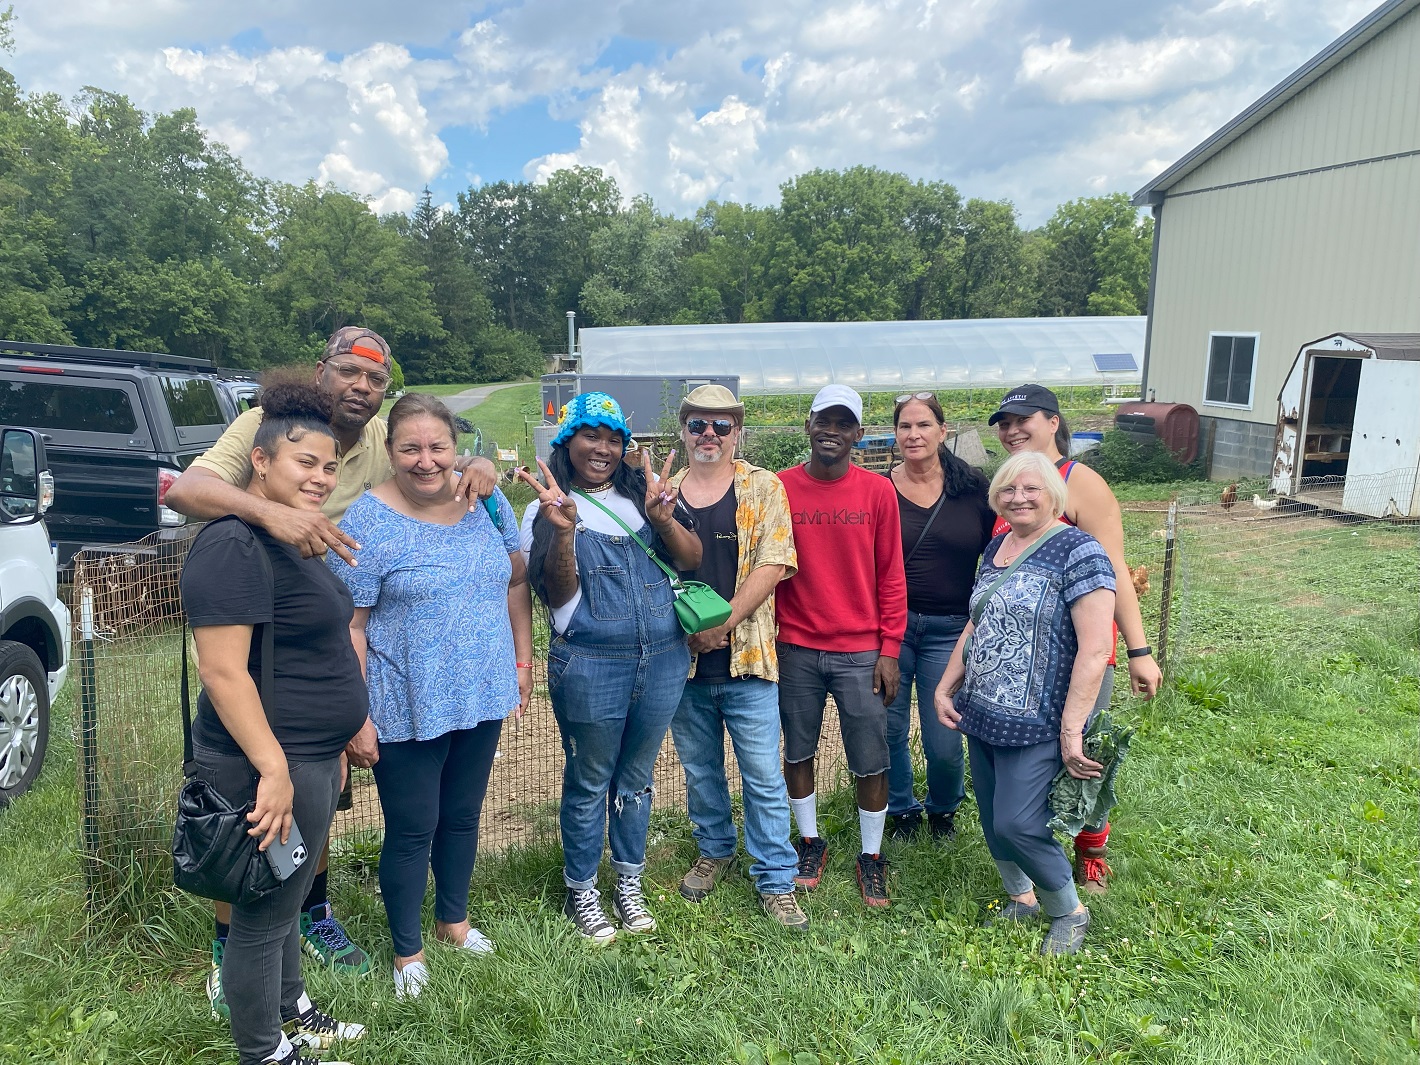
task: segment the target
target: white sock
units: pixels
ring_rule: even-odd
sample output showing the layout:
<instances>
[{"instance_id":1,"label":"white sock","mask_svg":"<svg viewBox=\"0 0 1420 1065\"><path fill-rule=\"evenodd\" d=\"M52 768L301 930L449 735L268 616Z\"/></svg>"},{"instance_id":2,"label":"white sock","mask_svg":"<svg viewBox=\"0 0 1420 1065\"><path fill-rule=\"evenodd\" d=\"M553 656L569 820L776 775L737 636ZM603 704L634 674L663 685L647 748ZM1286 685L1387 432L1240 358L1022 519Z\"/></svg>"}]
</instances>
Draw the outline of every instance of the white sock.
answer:
<instances>
[{"instance_id":1,"label":"white sock","mask_svg":"<svg viewBox=\"0 0 1420 1065\"><path fill-rule=\"evenodd\" d=\"M875 812L865 810L860 807L858 811L862 844L862 852L871 855L876 855L880 854L887 812L886 808Z\"/></svg>"},{"instance_id":2,"label":"white sock","mask_svg":"<svg viewBox=\"0 0 1420 1065\"><path fill-rule=\"evenodd\" d=\"M819 834L817 824L816 793L812 793L804 798L788 798L800 836L808 838L817 838Z\"/></svg>"}]
</instances>

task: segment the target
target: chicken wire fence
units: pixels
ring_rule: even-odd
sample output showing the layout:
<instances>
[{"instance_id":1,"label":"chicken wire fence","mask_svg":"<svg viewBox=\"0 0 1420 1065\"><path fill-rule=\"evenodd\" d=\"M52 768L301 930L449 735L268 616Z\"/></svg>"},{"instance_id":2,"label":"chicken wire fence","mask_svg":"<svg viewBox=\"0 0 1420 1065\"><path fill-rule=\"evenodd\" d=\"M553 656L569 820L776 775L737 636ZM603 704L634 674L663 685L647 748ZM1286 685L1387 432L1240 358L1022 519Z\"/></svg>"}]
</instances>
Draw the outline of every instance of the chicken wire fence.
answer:
<instances>
[{"instance_id":1,"label":"chicken wire fence","mask_svg":"<svg viewBox=\"0 0 1420 1065\"><path fill-rule=\"evenodd\" d=\"M1124 503L1126 552L1149 636L1169 672L1192 675L1219 651L1265 642L1303 639L1315 648L1358 628L1414 616L1418 582L1417 524L1359 517L1312 504L1251 499L1264 483L1200 486L1174 503ZM189 538L169 540L156 535L132 545L85 549L76 556L73 589L79 685L76 731L82 812L82 852L92 905L141 911L171 885L170 841L175 798L181 783L180 652L185 632L177 586ZM535 688L527 713L505 723L484 806L479 847L486 853L556 840L563 754L546 687L547 617L535 610ZM333 870L375 861L383 822L371 772L353 771L353 807L338 814L332 834ZM656 810L684 811L684 778L669 735L654 769ZM817 788L829 793L849 784L834 713L826 714ZM726 766L732 792L739 790L733 754L727 741ZM1128 714L1126 684L1117 684L1116 713ZM194 701L198 685L194 661L190 680Z\"/></svg>"}]
</instances>

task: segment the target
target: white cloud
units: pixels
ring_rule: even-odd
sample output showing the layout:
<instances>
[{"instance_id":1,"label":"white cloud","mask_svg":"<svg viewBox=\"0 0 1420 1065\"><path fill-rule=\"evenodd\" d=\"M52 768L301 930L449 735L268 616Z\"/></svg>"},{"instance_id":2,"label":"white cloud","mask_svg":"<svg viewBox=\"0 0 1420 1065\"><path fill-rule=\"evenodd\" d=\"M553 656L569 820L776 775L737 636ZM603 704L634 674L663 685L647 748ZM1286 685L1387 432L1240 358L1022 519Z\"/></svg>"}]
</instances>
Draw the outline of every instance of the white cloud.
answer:
<instances>
[{"instance_id":1,"label":"white cloud","mask_svg":"<svg viewBox=\"0 0 1420 1065\"><path fill-rule=\"evenodd\" d=\"M1072 197L1141 185L1363 14L1376 0L1144 0L1126 9L1090 0L778 0L691 0L675 5L638 0L432 0L393 8L380 0L251 0L241 5L182 0L21 0L11 68L26 88L72 95L87 83L125 93L150 112L188 106L257 173L289 181L330 180L366 198L378 210L405 209L423 185L515 177L544 177L559 165L600 165L630 194L648 193L667 211L690 212L710 197L761 203L777 201L780 183L810 168L867 164L958 184L965 196L1013 197L1030 225ZM538 143L505 120L519 108L541 108L579 128L575 149ZM455 126L506 139L488 159L449 154Z\"/></svg>"},{"instance_id":2,"label":"white cloud","mask_svg":"<svg viewBox=\"0 0 1420 1065\"><path fill-rule=\"evenodd\" d=\"M1075 51L1068 36L1047 45L1031 44L1023 50L1017 81L1038 86L1052 99L1065 104L1089 101L1126 101L1155 96L1159 93L1227 78L1236 65L1237 42L1222 34L1206 38L1165 37L1142 41L1111 40L1084 51Z\"/></svg>"}]
</instances>

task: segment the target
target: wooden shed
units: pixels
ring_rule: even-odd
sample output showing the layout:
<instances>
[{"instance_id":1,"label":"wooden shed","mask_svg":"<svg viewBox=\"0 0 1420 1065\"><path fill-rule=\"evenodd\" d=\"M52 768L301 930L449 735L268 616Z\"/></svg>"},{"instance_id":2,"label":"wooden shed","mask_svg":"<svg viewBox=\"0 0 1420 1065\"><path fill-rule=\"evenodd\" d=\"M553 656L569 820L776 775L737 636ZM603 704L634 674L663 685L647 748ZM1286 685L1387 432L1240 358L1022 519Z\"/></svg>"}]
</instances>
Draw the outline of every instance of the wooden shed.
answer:
<instances>
[{"instance_id":1,"label":"wooden shed","mask_svg":"<svg viewBox=\"0 0 1420 1065\"><path fill-rule=\"evenodd\" d=\"M1420 517L1420 334L1338 332L1302 345L1280 391L1271 487L1275 493L1326 508L1377 517Z\"/></svg>"}]
</instances>

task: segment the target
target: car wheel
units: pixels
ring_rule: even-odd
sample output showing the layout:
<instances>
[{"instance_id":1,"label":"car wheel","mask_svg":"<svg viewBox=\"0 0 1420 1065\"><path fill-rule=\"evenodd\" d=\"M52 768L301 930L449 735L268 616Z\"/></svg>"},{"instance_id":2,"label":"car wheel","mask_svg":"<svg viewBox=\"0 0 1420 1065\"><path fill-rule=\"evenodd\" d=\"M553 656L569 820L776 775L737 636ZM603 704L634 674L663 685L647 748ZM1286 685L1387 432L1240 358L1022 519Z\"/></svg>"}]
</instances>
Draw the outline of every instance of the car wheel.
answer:
<instances>
[{"instance_id":1,"label":"car wheel","mask_svg":"<svg viewBox=\"0 0 1420 1065\"><path fill-rule=\"evenodd\" d=\"M0 641L0 806L5 805L28 790L41 769L47 748L49 728L49 701L47 679L40 660L29 646L11 641Z\"/></svg>"}]
</instances>

